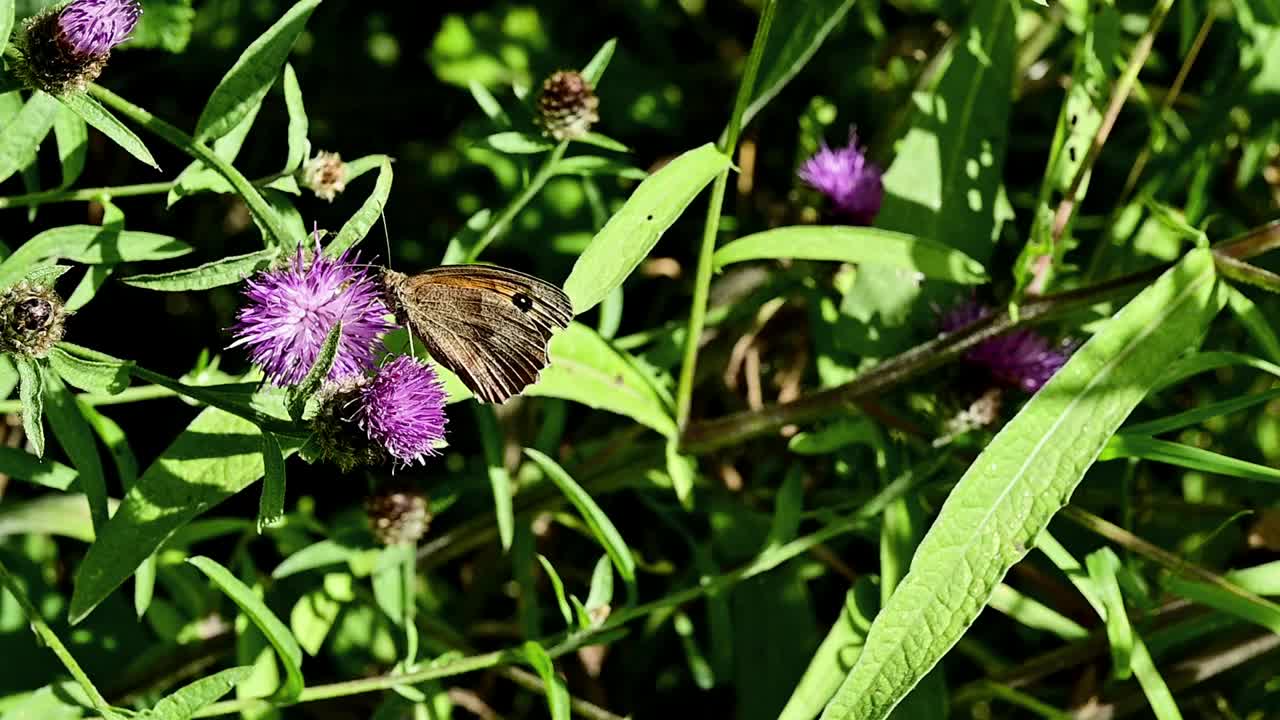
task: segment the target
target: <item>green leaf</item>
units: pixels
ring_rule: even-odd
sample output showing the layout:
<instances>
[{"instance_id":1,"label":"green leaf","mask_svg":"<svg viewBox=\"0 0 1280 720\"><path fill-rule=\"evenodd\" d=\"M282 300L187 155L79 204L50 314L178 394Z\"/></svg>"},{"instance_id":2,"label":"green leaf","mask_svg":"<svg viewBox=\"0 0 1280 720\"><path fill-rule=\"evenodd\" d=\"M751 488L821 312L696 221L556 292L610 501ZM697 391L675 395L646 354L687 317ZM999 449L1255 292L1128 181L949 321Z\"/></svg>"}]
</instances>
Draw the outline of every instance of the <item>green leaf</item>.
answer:
<instances>
[{"instance_id":1,"label":"green leaf","mask_svg":"<svg viewBox=\"0 0 1280 720\"><path fill-rule=\"evenodd\" d=\"M1249 462L1200 448L1147 437L1123 434L1111 439L1099 459L1136 458L1165 463L1186 468L1262 482L1280 483L1280 469Z\"/></svg>"},{"instance_id":2,"label":"green leaf","mask_svg":"<svg viewBox=\"0 0 1280 720\"><path fill-rule=\"evenodd\" d=\"M1280 634L1280 607L1240 588L1230 589L1212 584L1198 581L1176 574L1170 574L1164 578L1164 586L1170 591L1187 599L1204 605L1262 627L1276 634Z\"/></svg>"},{"instance_id":3,"label":"green leaf","mask_svg":"<svg viewBox=\"0 0 1280 720\"><path fill-rule=\"evenodd\" d=\"M728 166L730 160L712 145L708 144L684 153L650 176L639 185L620 210L611 217L576 262L564 286L578 315L597 305L615 287L620 286L649 253L662 235L707 184Z\"/></svg>"},{"instance_id":4,"label":"green leaf","mask_svg":"<svg viewBox=\"0 0 1280 720\"><path fill-rule=\"evenodd\" d=\"M566 399L626 416L670 438L676 435L675 422L667 405L654 389L648 378L638 369L633 358L612 346L589 327L573 322L568 328L554 336L549 347L551 365L543 371L540 380L525 391L525 395Z\"/></svg>"},{"instance_id":5,"label":"green leaf","mask_svg":"<svg viewBox=\"0 0 1280 720\"><path fill-rule=\"evenodd\" d=\"M544 139L538 136L516 131L504 131L487 136L483 141L485 145L499 152L507 154L529 154L542 153L555 147L555 143Z\"/></svg>"},{"instance_id":6,"label":"green leaf","mask_svg":"<svg viewBox=\"0 0 1280 720\"><path fill-rule=\"evenodd\" d=\"M481 209L472 214L465 224L450 240L440 264L455 264L464 263L490 224L492 213L489 209Z\"/></svg>"},{"instance_id":7,"label":"green leaf","mask_svg":"<svg viewBox=\"0 0 1280 720\"><path fill-rule=\"evenodd\" d=\"M357 211L343 226L336 237L325 249L325 254L330 257L337 257L364 239L372 227L381 216L391 188L393 177L391 158L383 155L378 166L379 172L374 190Z\"/></svg>"},{"instance_id":8,"label":"green leaf","mask_svg":"<svg viewBox=\"0 0 1280 720\"><path fill-rule=\"evenodd\" d=\"M911 569L871 627L863 653L823 715L826 720L884 718L957 641L974 620L1008 569L1019 560L1070 495L1116 429L1159 379L1169 364L1199 338L1217 311L1213 263L1209 250L1197 249L1142 292L1095 334L993 439L956 485L911 561Z\"/></svg>"},{"instance_id":9,"label":"green leaf","mask_svg":"<svg viewBox=\"0 0 1280 720\"><path fill-rule=\"evenodd\" d=\"M1086 556L1086 566L1099 601L1105 608L1106 627L1112 660L1112 676L1120 680L1127 679L1132 673L1131 663L1134 643L1134 636L1124 604L1116 574L1120 567L1120 560L1110 548L1104 548Z\"/></svg>"},{"instance_id":10,"label":"green leaf","mask_svg":"<svg viewBox=\"0 0 1280 720\"><path fill-rule=\"evenodd\" d=\"M611 60L616 49L617 38L609 38L583 68L581 74L593 87L598 89L600 80Z\"/></svg>"},{"instance_id":11,"label":"green leaf","mask_svg":"<svg viewBox=\"0 0 1280 720\"><path fill-rule=\"evenodd\" d=\"M262 452L264 467L263 485L256 526L259 534L265 529L279 523L283 517L286 486L285 459L279 442L271 432L263 432L262 437Z\"/></svg>"},{"instance_id":12,"label":"green leaf","mask_svg":"<svg viewBox=\"0 0 1280 720\"><path fill-rule=\"evenodd\" d=\"M1260 595L1280 595L1280 559L1258 565L1231 571L1225 575L1225 579L1246 591Z\"/></svg>"},{"instance_id":13,"label":"green leaf","mask_svg":"<svg viewBox=\"0 0 1280 720\"><path fill-rule=\"evenodd\" d=\"M77 477L77 472L72 468L55 461L38 457L18 448L0 447L0 472L12 478L63 491L67 490Z\"/></svg>"},{"instance_id":14,"label":"green leaf","mask_svg":"<svg viewBox=\"0 0 1280 720\"><path fill-rule=\"evenodd\" d=\"M331 372L343 331L343 323L339 320L329 332L312 366L304 378L289 392L287 407L290 417L295 420L301 420L308 400L320 389L321 385Z\"/></svg>"},{"instance_id":15,"label":"green leaf","mask_svg":"<svg viewBox=\"0 0 1280 720\"><path fill-rule=\"evenodd\" d=\"M554 172L558 175L575 175L584 177L603 176L613 176L626 179L637 180L643 180L648 177L648 173L644 170L618 160L591 155L580 155L563 159L555 165Z\"/></svg>"},{"instance_id":16,"label":"green leaf","mask_svg":"<svg viewBox=\"0 0 1280 720\"><path fill-rule=\"evenodd\" d=\"M290 615L290 627L300 646L308 655L315 656L320 650L341 610L341 604L328 595L323 589L315 589L301 596L292 608Z\"/></svg>"},{"instance_id":17,"label":"green leaf","mask_svg":"<svg viewBox=\"0 0 1280 720\"><path fill-rule=\"evenodd\" d=\"M1133 647L1130 665L1158 720L1181 720L1181 715L1167 685L1155 666L1151 655L1139 634L1135 632L1133 636ZM1036 536L1035 544L1054 564L1062 570L1103 620L1107 621L1108 609L1094 583L1075 559L1047 530Z\"/></svg>"},{"instance_id":18,"label":"green leaf","mask_svg":"<svg viewBox=\"0 0 1280 720\"><path fill-rule=\"evenodd\" d=\"M0 264L0 288L18 281L36 264L52 259L66 259L88 264L112 264L122 262L168 259L185 255L193 250L190 246L169 236L137 231L121 231L112 228L87 225L72 225L51 229L37 234L16 250Z\"/></svg>"},{"instance_id":19,"label":"green leaf","mask_svg":"<svg viewBox=\"0 0 1280 720\"><path fill-rule=\"evenodd\" d=\"M914 95L914 116L904 137L895 145L895 159L883 176L885 198L875 225L951 245L982 264L988 261L998 224L996 212L1006 145L1016 39L1014 29L1018 8L1014 0L980 0L974 4L967 24L950 43L948 57L934 60L943 69L933 88Z\"/></svg>"},{"instance_id":20,"label":"green leaf","mask_svg":"<svg viewBox=\"0 0 1280 720\"><path fill-rule=\"evenodd\" d=\"M207 557L197 556L186 559L188 563L194 566L211 579L240 609L266 637L276 651L285 669L286 681L280 693L280 699L288 701L296 698L305 685L301 669L302 651L293 635L253 591L224 567Z\"/></svg>"},{"instance_id":21,"label":"green leaf","mask_svg":"<svg viewBox=\"0 0 1280 720\"><path fill-rule=\"evenodd\" d=\"M53 128L58 149L61 171L61 179L60 188L67 188L74 184L83 170L87 153L88 137L87 124L71 109L64 106L58 109Z\"/></svg>"},{"instance_id":22,"label":"green leaf","mask_svg":"<svg viewBox=\"0 0 1280 720\"><path fill-rule=\"evenodd\" d=\"M88 543L93 541L94 535L87 499L81 493L48 493L30 500L6 502L0 510L0 538L29 534L36 534L66 537ZM115 508L119 502L112 500L111 508Z\"/></svg>"},{"instance_id":23,"label":"green leaf","mask_svg":"<svg viewBox=\"0 0 1280 720\"><path fill-rule=\"evenodd\" d=\"M1232 413L1267 402L1280 396L1280 388L1275 388L1263 392L1239 397L1219 402L1205 404L1191 410L1165 417L1125 427L1123 435L1128 436L1157 435L1200 423L1208 419Z\"/></svg>"},{"instance_id":24,"label":"green leaf","mask_svg":"<svg viewBox=\"0 0 1280 720\"><path fill-rule=\"evenodd\" d=\"M860 655L865 637L876 608L876 588L864 575L847 594L839 616L826 635L777 720L813 720L836 692L847 671Z\"/></svg>"},{"instance_id":25,"label":"green leaf","mask_svg":"<svg viewBox=\"0 0 1280 720\"><path fill-rule=\"evenodd\" d=\"M147 720L189 720L201 709L219 699L234 687L252 674L253 670L252 666L239 666L218 672L190 683L162 699L151 709L142 713L137 717Z\"/></svg>"},{"instance_id":26,"label":"green leaf","mask_svg":"<svg viewBox=\"0 0 1280 720\"><path fill-rule=\"evenodd\" d=\"M504 458L505 441L495 413L491 407L477 404L474 409L494 501L494 507L499 533L499 537L504 551L510 551L514 536L513 488L511 478L505 467Z\"/></svg>"},{"instance_id":27,"label":"green leaf","mask_svg":"<svg viewBox=\"0 0 1280 720\"><path fill-rule=\"evenodd\" d=\"M240 282L255 272L268 266L281 253L278 247L273 247L247 254L227 257L191 268L163 273L134 275L120 279L123 283L137 287L158 291L173 292L205 290Z\"/></svg>"},{"instance_id":28,"label":"green leaf","mask_svg":"<svg viewBox=\"0 0 1280 720\"><path fill-rule=\"evenodd\" d=\"M43 378L45 398L45 411L51 430L78 473L80 488L88 498L95 532L99 536L108 520L108 502L105 477L93 432L79 411L75 397L53 372L45 372Z\"/></svg>"},{"instance_id":29,"label":"green leaf","mask_svg":"<svg viewBox=\"0 0 1280 720\"><path fill-rule=\"evenodd\" d=\"M199 118L194 136L197 142L208 142L226 134L263 98L278 76L294 44L320 0L302 0L289 8L282 17L249 45L214 90Z\"/></svg>"},{"instance_id":30,"label":"green leaf","mask_svg":"<svg viewBox=\"0 0 1280 720\"><path fill-rule=\"evenodd\" d=\"M43 399L44 395L43 384L43 375L40 367L33 358L23 356L13 356L12 359L17 368L20 380L19 391L22 408L22 421L25 434L37 457L42 457L44 453L45 441L42 419L44 414Z\"/></svg>"},{"instance_id":31,"label":"green leaf","mask_svg":"<svg viewBox=\"0 0 1280 720\"><path fill-rule=\"evenodd\" d=\"M298 170L308 158L310 153L310 143L308 139L309 121L306 112L301 89L295 72L290 63L284 65L283 87L288 115L287 146L287 158L283 173L292 173Z\"/></svg>"},{"instance_id":32,"label":"green leaf","mask_svg":"<svg viewBox=\"0 0 1280 720\"><path fill-rule=\"evenodd\" d=\"M167 205L171 206L183 197L203 192L212 192L226 194L235 192L230 182L216 169L199 160L195 160L186 166L175 180L174 185L167 195ZM213 142L212 149L216 156L230 163L236 159L261 109L263 99L261 97L228 132Z\"/></svg>"},{"instance_id":33,"label":"green leaf","mask_svg":"<svg viewBox=\"0 0 1280 720\"><path fill-rule=\"evenodd\" d=\"M143 0L143 13L125 48L159 48L171 53L181 53L186 49L191 36L196 12L192 7L192 0Z\"/></svg>"},{"instance_id":34,"label":"green leaf","mask_svg":"<svg viewBox=\"0 0 1280 720\"><path fill-rule=\"evenodd\" d=\"M89 125L98 130L137 159L159 171L159 166L140 138L119 121L96 100L84 94L71 93L57 98L63 105L71 110Z\"/></svg>"},{"instance_id":35,"label":"green leaf","mask_svg":"<svg viewBox=\"0 0 1280 720\"><path fill-rule=\"evenodd\" d=\"M111 592L133 573L138 565L188 522L260 478L263 472L260 431L252 422L211 407L201 412L126 493L123 502L86 554L77 574L69 614L72 624L81 621Z\"/></svg>"},{"instance_id":36,"label":"green leaf","mask_svg":"<svg viewBox=\"0 0 1280 720\"><path fill-rule=\"evenodd\" d=\"M611 606L613 595L613 569L608 554L601 556L594 567L589 588L588 598L586 602L585 608L589 616L598 611L608 611Z\"/></svg>"},{"instance_id":37,"label":"green leaf","mask_svg":"<svg viewBox=\"0 0 1280 720\"><path fill-rule=\"evenodd\" d=\"M1280 362L1280 339L1258 306L1242 292L1238 288L1230 287L1228 291L1228 307L1271 362Z\"/></svg>"},{"instance_id":38,"label":"green leaf","mask_svg":"<svg viewBox=\"0 0 1280 720\"><path fill-rule=\"evenodd\" d=\"M59 109L58 101L43 92L34 92L17 114L0 131L0 183L34 161L39 146L53 126Z\"/></svg>"},{"instance_id":39,"label":"green leaf","mask_svg":"<svg viewBox=\"0 0 1280 720\"><path fill-rule=\"evenodd\" d=\"M806 2L781 2L777 10L761 61L760 73L750 102L745 109L741 122L744 127L800 72L830 34L839 24L854 4L854 0L810 0Z\"/></svg>"},{"instance_id":40,"label":"green leaf","mask_svg":"<svg viewBox=\"0 0 1280 720\"><path fill-rule=\"evenodd\" d=\"M714 261L716 269L738 262L753 260L787 258L878 264L916 272L927 278L966 284L981 284L989 280L982 265L961 252L941 243L901 233L866 227L828 226L795 226L774 229L746 236L729 243L715 252Z\"/></svg>"},{"instance_id":41,"label":"green leaf","mask_svg":"<svg viewBox=\"0 0 1280 720\"><path fill-rule=\"evenodd\" d=\"M468 88L478 105L489 119L499 126L504 127L510 127L510 120L501 104L484 85L474 80L469 80Z\"/></svg>"},{"instance_id":42,"label":"green leaf","mask_svg":"<svg viewBox=\"0 0 1280 720\"><path fill-rule=\"evenodd\" d=\"M541 468L578 511L593 534L607 552L625 583L630 586L635 583L635 562L627 545L613 524L587 492L570 477L556 462L544 454L533 448L525 448L524 453Z\"/></svg>"},{"instance_id":43,"label":"green leaf","mask_svg":"<svg viewBox=\"0 0 1280 720\"><path fill-rule=\"evenodd\" d=\"M1213 351L1195 353L1173 363L1157 385L1157 389L1162 389L1179 383L1192 376L1225 367L1238 366L1249 367L1269 374L1280 379L1280 366L1246 354L1230 352Z\"/></svg>"},{"instance_id":44,"label":"green leaf","mask_svg":"<svg viewBox=\"0 0 1280 720\"><path fill-rule=\"evenodd\" d=\"M1008 616L1020 624L1033 629L1052 633L1066 641L1082 640L1088 637L1089 631L1070 618L1024 594L1001 582L996 588L988 604L992 608Z\"/></svg>"},{"instance_id":45,"label":"green leaf","mask_svg":"<svg viewBox=\"0 0 1280 720\"><path fill-rule=\"evenodd\" d=\"M548 559L539 553L536 557L546 573L554 591L559 609L565 622L567 627L573 627L573 622L572 612L567 600L562 580Z\"/></svg>"},{"instance_id":46,"label":"green leaf","mask_svg":"<svg viewBox=\"0 0 1280 720\"><path fill-rule=\"evenodd\" d=\"M76 388L89 392L116 394L128 387L134 361L123 361L89 349L63 341L52 348L47 357L48 364L64 380Z\"/></svg>"},{"instance_id":47,"label":"green leaf","mask_svg":"<svg viewBox=\"0 0 1280 720\"><path fill-rule=\"evenodd\" d=\"M527 641L522 647L522 651L525 657L543 681L552 720L570 720L570 696L564 682L557 674L551 659L543 647L534 641Z\"/></svg>"},{"instance_id":48,"label":"green leaf","mask_svg":"<svg viewBox=\"0 0 1280 720\"><path fill-rule=\"evenodd\" d=\"M0 0L0 53L8 47L8 45L11 33L15 23L15 4L14 0Z\"/></svg>"}]
</instances>

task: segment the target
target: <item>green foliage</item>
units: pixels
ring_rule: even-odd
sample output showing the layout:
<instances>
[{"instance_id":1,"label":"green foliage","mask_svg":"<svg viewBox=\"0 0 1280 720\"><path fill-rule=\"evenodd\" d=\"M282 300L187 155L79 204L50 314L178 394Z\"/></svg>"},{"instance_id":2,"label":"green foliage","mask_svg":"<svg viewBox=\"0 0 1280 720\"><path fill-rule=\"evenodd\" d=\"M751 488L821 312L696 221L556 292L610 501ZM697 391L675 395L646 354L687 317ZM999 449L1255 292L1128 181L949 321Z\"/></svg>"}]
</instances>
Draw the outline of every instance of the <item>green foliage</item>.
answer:
<instances>
[{"instance_id":1,"label":"green foliage","mask_svg":"<svg viewBox=\"0 0 1280 720\"><path fill-rule=\"evenodd\" d=\"M572 4L561 0L473 7L282 0L142 0L143 18L84 93L57 98L20 87L17 45L0 68L0 286L0 415L0 658L0 718L374 717L640 717L695 713L747 720L1120 716L1256 718L1274 714L1280 542L1280 264L1279 14L1274 2L1182 3L848 0ZM242 291L250 276L312 261L318 245L366 270L377 295L384 265L410 275L434 264L498 263L564 287L576 317L544 345L511 325L549 322L524 293L469 284L431 298L432 337L395 330L373 341L371 366L334 384L360 320L342 302L348 286L274 295L283 360L299 362L286 338L309 346L305 378L282 387L254 366L231 325L251 321ZM389 393L386 416L369 416L360 384L406 352L434 368L446 397L446 437L413 462L384 458L386 426L419 427L433 413ZM506 370L537 380L499 407L474 403L466 382L427 354L442 342L522 353ZM538 121L544 77L577 69L595 97L582 101L583 137L557 141ZM31 358L19 341L50 317L33 287L65 299L54 339ZM11 41L49 0L0 1L0 48ZM354 468L324 461L318 448L349 450Z\"/></svg>"}]
</instances>

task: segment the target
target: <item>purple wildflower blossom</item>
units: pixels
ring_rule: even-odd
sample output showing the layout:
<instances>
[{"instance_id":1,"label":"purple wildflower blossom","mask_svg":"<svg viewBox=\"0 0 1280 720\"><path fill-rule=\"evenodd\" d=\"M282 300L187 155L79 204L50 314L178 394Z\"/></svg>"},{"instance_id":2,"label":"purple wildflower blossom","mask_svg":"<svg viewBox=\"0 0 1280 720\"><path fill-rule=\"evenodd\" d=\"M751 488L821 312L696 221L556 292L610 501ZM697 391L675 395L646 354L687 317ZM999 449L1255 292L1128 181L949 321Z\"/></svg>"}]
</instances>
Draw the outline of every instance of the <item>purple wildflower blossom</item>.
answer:
<instances>
[{"instance_id":1,"label":"purple wildflower blossom","mask_svg":"<svg viewBox=\"0 0 1280 720\"><path fill-rule=\"evenodd\" d=\"M848 145L834 150L823 143L820 150L803 164L797 173L800 179L829 198L834 213L854 224L861 225L870 225L881 207L883 192L880 168L867 159L864 148L858 146L856 133L851 131Z\"/></svg>"},{"instance_id":2,"label":"purple wildflower blossom","mask_svg":"<svg viewBox=\"0 0 1280 720\"><path fill-rule=\"evenodd\" d=\"M361 401L355 418L371 440L385 448L388 453L402 464L423 462L426 456L439 455L436 445L444 440L447 421L444 411L447 396L433 368L410 356L399 356L379 369L374 376L360 391Z\"/></svg>"},{"instance_id":3,"label":"purple wildflower blossom","mask_svg":"<svg viewBox=\"0 0 1280 720\"><path fill-rule=\"evenodd\" d=\"M1048 340L1028 328L1020 328L980 342L965 354L966 361L985 368L998 380L1018 387L1026 392L1035 393L1066 363L1067 353L1051 346ZM991 315L992 310L971 299L959 304L944 315L941 322L942 331L950 332L963 328Z\"/></svg>"},{"instance_id":4,"label":"purple wildflower blossom","mask_svg":"<svg viewBox=\"0 0 1280 720\"><path fill-rule=\"evenodd\" d=\"M335 259L318 254L308 262L300 249L288 266L263 271L248 280L245 295L247 302L237 315L238 321L232 330L236 340L230 347L247 346L252 359L276 385L293 385L301 381L314 364L329 334L338 322L342 323L341 337L328 379L335 380L359 374L373 367L380 336L395 326L387 320L388 311L381 299L380 285L369 273L344 255Z\"/></svg>"},{"instance_id":5,"label":"purple wildflower blossom","mask_svg":"<svg viewBox=\"0 0 1280 720\"><path fill-rule=\"evenodd\" d=\"M79 54L95 56L106 55L116 46L125 41L133 31L142 13L142 9L135 0L74 0L60 11L58 18L58 27L63 36Z\"/></svg>"}]
</instances>

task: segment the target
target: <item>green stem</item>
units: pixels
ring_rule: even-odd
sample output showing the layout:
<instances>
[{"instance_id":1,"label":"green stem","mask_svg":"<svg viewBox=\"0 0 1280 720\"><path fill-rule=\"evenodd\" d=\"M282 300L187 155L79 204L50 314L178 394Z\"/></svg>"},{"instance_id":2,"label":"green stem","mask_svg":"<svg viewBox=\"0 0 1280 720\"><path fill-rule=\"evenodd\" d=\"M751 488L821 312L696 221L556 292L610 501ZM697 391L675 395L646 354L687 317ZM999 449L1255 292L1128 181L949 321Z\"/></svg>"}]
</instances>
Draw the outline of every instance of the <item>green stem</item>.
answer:
<instances>
[{"instance_id":1,"label":"green stem","mask_svg":"<svg viewBox=\"0 0 1280 720\"><path fill-rule=\"evenodd\" d=\"M683 430L689 418L699 345L705 324L709 291L713 268L712 261L718 235L724 196L727 187L729 170L727 169L716 177L712 188L699 253L692 301L676 398L677 426ZM767 0L762 10L756 33L720 151L732 158L741 132L743 115L751 99L764 50L777 6L777 0Z\"/></svg>"},{"instance_id":2,"label":"green stem","mask_svg":"<svg viewBox=\"0 0 1280 720\"><path fill-rule=\"evenodd\" d=\"M157 385L146 385L127 388L121 392L113 395L97 393L84 393L76 395L76 400L92 407L130 403L173 396L177 394L169 388ZM15 413L22 411L22 403L17 400L0 401L0 414Z\"/></svg>"},{"instance_id":3,"label":"green stem","mask_svg":"<svg viewBox=\"0 0 1280 720\"><path fill-rule=\"evenodd\" d=\"M566 140L555 146L535 175L521 192L488 227L476 243L467 253L464 259L466 263L474 262L483 251L495 240L506 231L515 217L536 195L551 177L555 174L556 168L566 151L570 141Z\"/></svg>"},{"instance_id":4,"label":"green stem","mask_svg":"<svg viewBox=\"0 0 1280 720\"><path fill-rule=\"evenodd\" d=\"M2 563L0 563L0 587L7 589L17 602L25 615L33 631L40 639L59 659L87 695L92 706L105 717L112 718L118 717L71 654L32 604L21 586Z\"/></svg>"},{"instance_id":5,"label":"green stem","mask_svg":"<svg viewBox=\"0 0 1280 720\"><path fill-rule=\"evenodd\" d=\"M868 525L888 504L909 492L930 473L908 471L891 483L855 512L812 533L761 554L748 564L734 571L706 579L697 585L653 601L616 612L598 627L564 634L543 641L551 658L558 658L585 646L604 643L609 637L616 637L625 624L664 609L684 604L774 569L820 544ZM446 664L409 673L374 677L306 688L293 703L300 703L383 690L523 662L524 655L519 649L506 649L468 657ZM212 704L197 712L193 717L207 717L253 710L266 710L281 705L260 699L237 699Z\"/></svg>"},{"instance_id":6,"label":"green stem","mask_svg":"<svg viewBox=\"0 0 1280 720\"><path fill-rule=\"evenodd\" d=\"M19 207L35 206L58 202L92 201L106 198L125 197L166 193L176 185L171 181L109 187L88 188L75 190L50 190L8 197L0 197L0 209Z\"/></svg>"},{"instance_id":7,"label":"green stem","mask_svg":"<svg viewBox=\"0 0 1280 720\"><path fill-rule=\"evenodd\" d=\"M276 245L291 246L289 234L275 212L247 178L207 146L198 142L176 127L156 117L149 112L99 85L93 84L89 88L89 93L110 108L127 117L176 147L215 170L225 178L242 198L252 213L266 229Z\"/></svg>"}]
</instances>

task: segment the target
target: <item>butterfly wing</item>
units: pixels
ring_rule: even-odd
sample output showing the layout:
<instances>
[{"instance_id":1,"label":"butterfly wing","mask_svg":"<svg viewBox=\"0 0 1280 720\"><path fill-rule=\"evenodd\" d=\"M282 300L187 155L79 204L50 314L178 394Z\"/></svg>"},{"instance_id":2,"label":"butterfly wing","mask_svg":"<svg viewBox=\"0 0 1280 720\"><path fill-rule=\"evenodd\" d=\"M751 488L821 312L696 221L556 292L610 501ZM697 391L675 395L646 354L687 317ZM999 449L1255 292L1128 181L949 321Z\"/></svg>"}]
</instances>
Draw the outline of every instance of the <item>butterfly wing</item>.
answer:
<instances>
[{"instance_id":1,"label":"butterfly wing","mask_svg":"<svg viewBox=\"0 0 1280 720\"><path fill-rule=\"evenodd\" d=\"M541 370L549 364L548 342L556 331L567 327L573 316L570 300L560 289L540 279L511 270L483 265L440 266L404 280L395 290L402 311L414 333L423 340L434 360L454 372L481 401L501 403L537 380Z\"/></svg>"}]
</instances>

